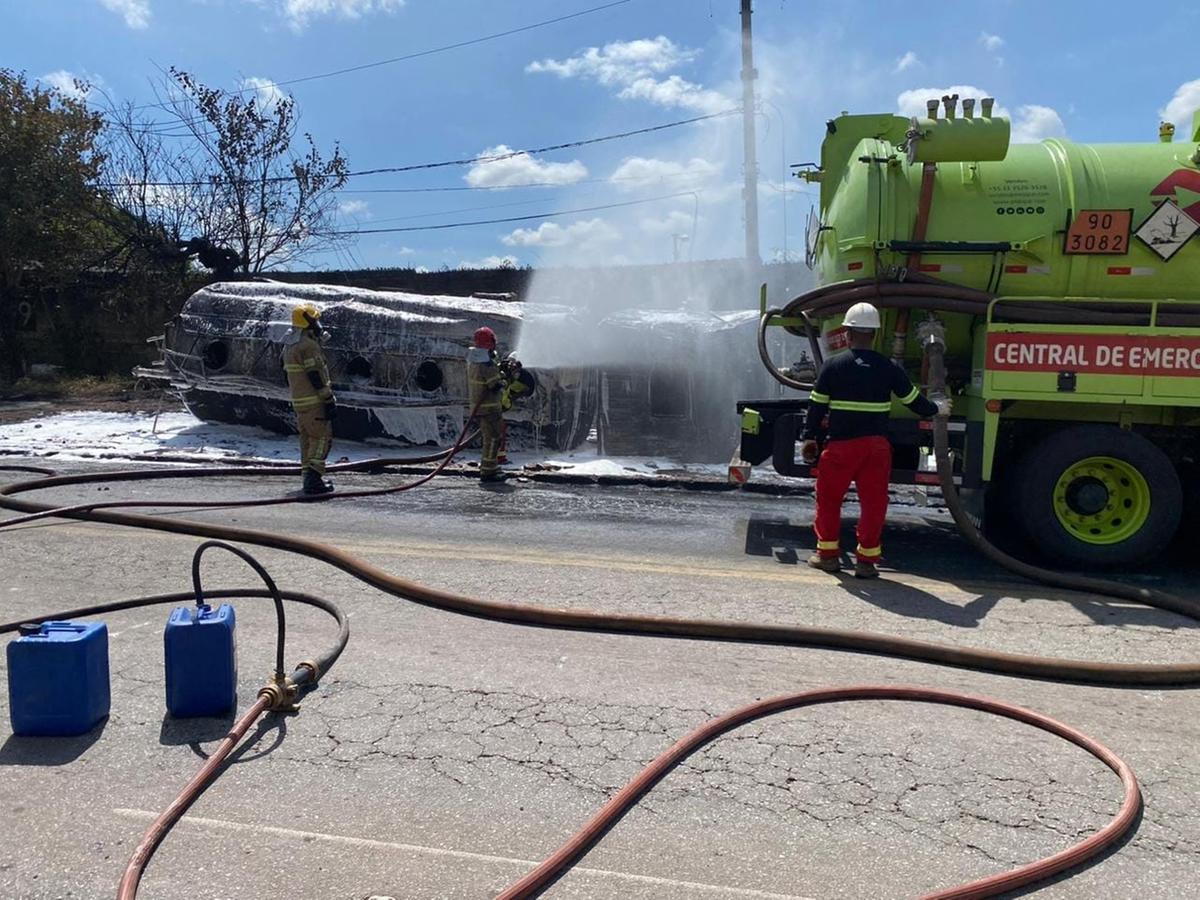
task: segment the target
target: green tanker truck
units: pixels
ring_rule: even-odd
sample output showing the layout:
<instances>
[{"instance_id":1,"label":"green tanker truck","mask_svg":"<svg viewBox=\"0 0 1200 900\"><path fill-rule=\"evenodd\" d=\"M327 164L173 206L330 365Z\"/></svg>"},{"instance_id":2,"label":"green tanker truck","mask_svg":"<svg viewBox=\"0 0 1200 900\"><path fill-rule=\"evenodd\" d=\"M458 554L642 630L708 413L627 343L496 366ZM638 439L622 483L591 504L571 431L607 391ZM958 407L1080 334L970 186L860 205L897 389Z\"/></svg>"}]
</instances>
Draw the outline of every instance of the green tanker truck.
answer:
<instances>
[{"instance_id":1,"label":"green tanker truck","mask_svg":"<svg viewBox=\"0 0 1200 900\"><path fill-rule=\"evenodd\" d=\"M760 356L776 380L800 392L784 400L743 401L740 459L731 464L731 479L745 480L750 466L769 460L782 475L808 476L796 450L812 373L776 365L768 352L768 332L778 327L807 340L815 362L845 347L839 315L860 299L872 302L884 313L877 349L925 384L922 344L942 336L954 413L949 423L956 481L979 519L1019 529L1045 557L1075 565L1130 565L1150 560L1174 538L1197 486L1200 445L1200 237L1200 138L1200 113L1187 141L1174 142L1174 127L1162 125L1158 142L1083 146L1063 139L1009 147L1010 122L992 115L991 103L947 97L927 103L927 116L843 115L828 123L819 167L799 174L820 186L819 215L808 244L819 287L774 310L761 297ZM935 483L928 426L896 404L891 421L896 483Z\"/></svg>"}]
</instances>

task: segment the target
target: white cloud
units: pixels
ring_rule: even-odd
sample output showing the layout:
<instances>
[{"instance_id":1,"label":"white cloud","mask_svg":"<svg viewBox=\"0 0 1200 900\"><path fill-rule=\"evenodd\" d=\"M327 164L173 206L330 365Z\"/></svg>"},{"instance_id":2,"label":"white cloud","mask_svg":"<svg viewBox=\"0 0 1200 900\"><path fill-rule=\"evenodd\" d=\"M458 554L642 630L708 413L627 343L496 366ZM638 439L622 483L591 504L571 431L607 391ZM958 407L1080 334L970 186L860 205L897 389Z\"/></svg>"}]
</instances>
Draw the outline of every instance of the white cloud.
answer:
<instances>
[{"instance_id":1,"label":"white cloud","mask_svg":"<svg viewBox=\"0 0 1200 900\"><path fill-rule=\"evenodd\" d=\"M668 38L661 35L655 38L612 42L601 48L591 47L578 56L559 61L549 59L529 64L525 70L532 73L549 72L564 78L575 77L589 77L606 86L626 85L641 78L668 72L695 59L699 52L682 48Z\"/></svg>"},{"instance_id":2,"label":"white cloud","mask_svg":"<svg viewBox=\"0 0 1200 900\"><path fill-rule=\"evenodd\" d=\"M339 202L338 211L342 214L348 216L359 216L366 215L369 211L369 202L362 200L347 200Z\"/></svg>"},{"instance_id":3,"label":"white cloud","mask_svg":"<svg viewBox=\"0 0 1200 900\"><path fill-rule=\"evenodd\" d=\"M696 59L699 51L682 48L663 35L653 38L612 42L602 48L592 47L577 56L561 60L547 59L530 63L525 70L531 73L551 73L563 78L580 78L589 79L607 87L621 88L616 95L622 99L641 99L666 107L677 107L708 113L722 111L731 107L731 101L719 93L686 80L677 74L661 77Z\"/></svg>"},{"instance_id":4,"label":"white cloud","mask_svg":"<svg viewBox=\"0 0 1200 900\"><path fill-rule=\"evenodd\" d=\"M1033 104L1018 106L1015 116L1004 106L997 104L993 110L993 116L1010 118L1012 125L1012 143L1034 143L1050 137L1066 137L1066 127L1057 111L1050 107ZM971 85L956 85L945 88L921 88L903 92L897 98L898 111L905 116L926 116L926 99L940 98L949 94L958 94L960 99L969 98L981 99L992 95L984 89ZM981 114L977 103L976 115Z\"/></svg>"},{"instance_id":5,"label":"white cloud","mask_svg":"<svg viewBox=\"0 0 1200 900\"><path fill-rule=\"evenodd\" d=\"M643 218L638 225L645 234L655 236L663 236L673 234L690 234L693 228L693 213L675 210L661 217Z\"/></svg>"},{"instance_id":6,"label":"white cloud","mask_svg":"<svg viewBox=\"0 0 1200 900\"><path fill-rule=\"evenodd\" d=\"M1013 121L1012 143L1034 143L1050 138L1059 138L1066 137L1066 127L1058 113L1052 108L1039 105L1024 105L1018 108L1016 116Z\"/></svg>"},{"instance_id":7,"label":"white cloud","mask_svg":"<svg viewBox=\"0 0 1200 900\"><path fill-rule=\"evenodd\" d=\"M78 100L84 99L93 87L104 87L104 80L98 76L90 75L79 75L63 69L39 76L38 81L57 90L65 96ZM77 81L82 82L82 87L76 84Z\"/></svg>"},{"instance_id":8,"label":"white cloud","mask_svg":"<svg viewBox=\"0 0 1200 900\"><path fill-rule=\"evenodd\" d=\"M333 14L345 19L358 19L364 15L376 12L394 12L405 5L405 0L282 0L281 11L291 27L297 31L303 30L313 19Z\"/></svg>"},{"instance_id":9,"label":"white cloud","mask_svg":"<svg viewBox=\"0 0 1200 900\"><path fill-rule=\"evenodd\" d=\"M672 75L663 81L649 77L639 78L619 92L618 97L622 99L642 99L667 108L684 108L707 114L723 112L731 108L731 102L718 92L706 89L699 85L685 80L678 75Z\"/></svg>"},{"instance_id":10,"label":"white cloud","mask_svg":"<svg viewBox=\"0 0 1200 900\"><path fill-rule=\"evenodd\" d=\"M915 66L920 65L920 61L916 53L910 50L897 59L896 65L893 70L893 74L899 74Z\"/></svg>"},{"instance_id":11,"label":"white cloud","mask_svg":"<svg viewBox=\"0 0 1200 900\"><path fill-rule=\"evenodd\" d=\"M516 153L504 144L483 151L464 176L464 180L473 187L509 187L532 184L567 185L577 183L587 176L588 170L578 159L567 163L544 162L524 152ZM502 159L488 159L496 156L507 156Z\"/></svg>"},{"instance_id":12,"label":"white cloud","mask_svg":"<svg viewBox=\"0 0 1200 900\"><path fill-rule=\"evenodd\" d=\"M553 222L542 222L536 229L519 228L501 238L506 245L517 247L560 247L570 245L605 243L620 240L622 236L618 230L600 218L573 222L565 227Z\"/></svg>"},{"instance_id":13,"label":"white cloud","mask_svg":"<svg viewBox=\"0 0 1200 900\"><path fill-rule=\"evenodd\" d=\"M407 256L414 255L417 251L413 248L406 246L401 246L397 251L398 255L403 256Z\"/></svg>"},{"instance_id":14,"label":"white cloud","mask_svg":"<svg viewBox=\"0 0 1200 900\"><path fill-rule=\"evenodd\" d=\"M122 16L127 26L133 29L144 29L148 27L151 15L150 0L99 0L105 8Z\"/></svg>"},{"instance_id":15,"label":"white cloud","mask_svg":"<svg viewBox=\"0 0 1200 900\"><path fill-rule=\"evenodd\" d=\"M1005 61L1003 57L998 54L1005 44L1004 39L998 35L992 34L985 31L980 33L979 42L991 56L997 67L1002 67Z\"/></svg>"},{"instance_id":16,"label":"white cloud","mask_svg":"<svg viewBox=\"0 0 1200 900\"><path fill-rule=\"evenodd\" d=\"M515 268L519 266L519 261L517 257L512 255L501 256L494 255L478 260L462 260L456 268L463 269L504 269Z\"/></svg>"},{"instance_id":17,"label":"white cloud","mask_svg":"<svg viewBox=\"0 0 1200 900\"><path fill-rule=\"evenodd\" d=\"M242 80L242 89L255 91L259 107L263 109L273 108L277 103L286 98L286 94L270 79L252 76Z\"/></svg>"},{"instance_id":18,"label":"white cloud","mask_svg":"<svg viewBox=\"0 0 1200 900\"><path fill-rule=\"evenodd\" d=\"M1200 79L1181 84L1176 90L1172 98L1165 107L1159 110L1161 120L1174 123L1186 138L1190 138L1193 113L1200 108Z\"/></svg>"},{"instance_id":19,"label":"white cloud","mask_svg":"<svg viewBox=\"0 0 1200 900\"><path fill-rule=\"evenodd\" d=\"M719 169L716 165L698 156L686 162L640 157L627 157L610 176L609 180L623 189L638 189L657 182L669 180L672 187L706 181L718 175Z\"/></svg>"}]
</instances>

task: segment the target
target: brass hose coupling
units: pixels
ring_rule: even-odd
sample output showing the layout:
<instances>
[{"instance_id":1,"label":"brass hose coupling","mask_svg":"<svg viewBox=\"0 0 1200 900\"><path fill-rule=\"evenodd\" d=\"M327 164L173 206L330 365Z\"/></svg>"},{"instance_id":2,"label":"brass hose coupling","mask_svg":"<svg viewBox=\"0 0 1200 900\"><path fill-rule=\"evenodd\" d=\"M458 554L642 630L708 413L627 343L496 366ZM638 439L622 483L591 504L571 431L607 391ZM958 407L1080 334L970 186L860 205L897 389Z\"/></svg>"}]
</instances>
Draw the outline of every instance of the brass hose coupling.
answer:
<instances>
[{"instance_id":1,"label":"brass hose coupling","mask_svg":"<svg viewBox=\"0 0 1200 900\"><path fill-rule=\"evenodd\" d=\"M296 664L295 668L310 671L310 677L308 682L309 686L316 686L321 675L320 669L317 663L311 660L305 660Z\"/></svg>"},{"instance_id":2,"label":"brass hose coupling","mask_svg":"<svg viewBox=\"0 0 1200 900\"><path fill-rule=\"evenodd\" d=\"M272 711L295 711L297 707L298 689L291 677L277 674L257 693L259 698L266 698L268 702L268 709Z\"/></svg>"}]
</instances>

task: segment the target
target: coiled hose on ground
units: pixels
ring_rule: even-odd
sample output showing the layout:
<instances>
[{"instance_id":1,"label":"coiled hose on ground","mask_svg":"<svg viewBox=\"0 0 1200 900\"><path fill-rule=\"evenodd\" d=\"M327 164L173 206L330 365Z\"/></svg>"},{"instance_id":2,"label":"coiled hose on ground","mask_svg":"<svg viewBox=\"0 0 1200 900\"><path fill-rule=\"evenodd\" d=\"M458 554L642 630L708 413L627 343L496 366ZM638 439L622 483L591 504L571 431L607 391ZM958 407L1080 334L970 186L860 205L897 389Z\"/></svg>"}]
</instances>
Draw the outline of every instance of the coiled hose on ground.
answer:
<instances>
[{"instance_id":1,"label":"coiled hose on ground","mask_svg":"<svg viewBox=\"0 0 1200 900\"><path fill-rule=\"evenodd\" d=\"M38 469L41 478L0 486L0 507L26 514L56 515L88 521L234 541L288 551L321 560L393 596L457 614L513 624L608 633L821 647L884 655L1018 676L1126 687L1153 685L1194 685L1200 683L1200 663L1124 664L1055 659L949 646L866 632L695 619L602 614L485 600L424 586L392 575L329 544L267 531L111 511L121 503L105 503L106 509L59 508L17 499L18 494L47 487L154 478L248 475L250 470L200 469L111 472L97 475L56 476ZM1141 799L1132 771L1109 750L1060 723L1002 703L919 688L864 686L808 692L752 705L707 724L664 754L614 799L549 861L504 893L504 898L534 897L560 876L658 779L696 748L740 723L799 705L853 699L904 699L968 706L1025 721L1069 739L1090 751L1121 775L1126 797L1117 818L1098 833L1066 851L1001 875L932 895L943 898L985 897L1038 881L1093 857L1122 836L1135 819ZM1200 621L1200 604L1165 594L1110 582L1052 573L1021 563L992 548L988 556L1024 576L1074 590L1088 590L1180 613ZM946 502L969 541L981 548L991 547L966 518L954 488L944 419L935 422L935 443ZM137 891L121 893L121 900L130 900ZM267 505L262 501L245 501L243 506ZM230 733L229 749L241 738ZM138 501L135 506L153 506L155 501Z\"/></svg>"}]
</instances>

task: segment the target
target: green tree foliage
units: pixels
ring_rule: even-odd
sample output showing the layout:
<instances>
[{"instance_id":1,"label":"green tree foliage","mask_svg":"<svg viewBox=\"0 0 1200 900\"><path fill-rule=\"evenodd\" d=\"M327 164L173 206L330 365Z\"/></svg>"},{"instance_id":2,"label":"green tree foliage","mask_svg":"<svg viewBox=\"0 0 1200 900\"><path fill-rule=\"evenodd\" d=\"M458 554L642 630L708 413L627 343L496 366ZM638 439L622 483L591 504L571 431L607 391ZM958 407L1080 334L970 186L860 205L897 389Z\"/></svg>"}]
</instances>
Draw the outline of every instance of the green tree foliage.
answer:
<instances>
[{"instance_id":1,"label":"green tree foliage","mask_svg":"<svg viewBox=\"0 0 1200 900\"><path fill-rule=\"evenodd\" d=\"M104 161L96 143L104 120L82 103L55 90L29 84L23 74L0 68L0 375L16 376L24 367L19 333L33 311L21 288L32 281L42 288L52 288L74 279L82 269L95 265L108 238L96 217L97 193L95 183Z\"/></svg>"}]
</instances>

